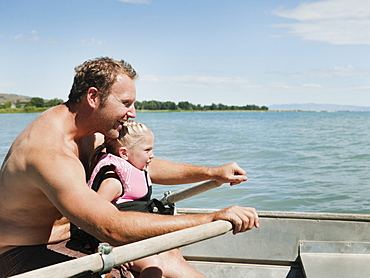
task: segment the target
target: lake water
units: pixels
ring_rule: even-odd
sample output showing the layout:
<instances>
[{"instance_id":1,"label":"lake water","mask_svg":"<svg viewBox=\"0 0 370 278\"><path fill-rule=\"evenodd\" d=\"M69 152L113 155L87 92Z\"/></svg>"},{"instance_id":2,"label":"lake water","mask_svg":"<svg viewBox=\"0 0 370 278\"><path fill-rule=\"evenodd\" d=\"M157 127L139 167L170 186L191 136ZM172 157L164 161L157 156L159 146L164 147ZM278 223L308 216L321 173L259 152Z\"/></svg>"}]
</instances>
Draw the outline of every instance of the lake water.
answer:
<instances>
[{"instance_id":1,"label":"lake water","mask_svg":"<svg viewBox=\"0 0 370 278\"><path fill-rule=\"evenodd\" d=\"M209 166L216 166L235 161L247 171L249 180L239 185L231 187L225 184L220 187L178 203L178 207L222 208L231 205L253 206L260 210L298 211L313 212L335 212L370 213L370 143L370 112L204 112L192 113L138 113L137 119L150 127L155 135L155 156L174 161ZM12 141L38 114L0 114L0 161L2 161ZM166 190L176 191L186 186L170 186L154 185L154 197L161 197Z\"/></svg>"}]
</instances>

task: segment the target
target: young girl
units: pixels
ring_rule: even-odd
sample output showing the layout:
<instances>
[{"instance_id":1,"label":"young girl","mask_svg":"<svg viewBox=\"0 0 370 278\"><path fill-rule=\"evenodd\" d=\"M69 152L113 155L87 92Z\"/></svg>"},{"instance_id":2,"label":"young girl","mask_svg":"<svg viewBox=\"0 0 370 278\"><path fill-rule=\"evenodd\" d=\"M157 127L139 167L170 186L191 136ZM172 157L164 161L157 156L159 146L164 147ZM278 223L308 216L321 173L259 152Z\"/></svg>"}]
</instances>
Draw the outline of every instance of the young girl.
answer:
<instances>
[{"instance_id":1,"label":"young girl","mask_svg":"<svg viewBox=\"0 0 370 278\"><path fill-rule=\"evenodd\" d=\"M98 192L104 198L110 201L114 204L121 210L129 210L152 211L145 206L150 199L151 191L151 182L148 174L146 170L154 156L153 152L154 142L154 135L145 125L135 121L131 120L124 123L118 139L105 138L105 142L94 151L92 162L92 167L104 148L106 149L106 153L99 158L92 172L88 185ZM157 254L125 265L125 267L141 273L139 277L162 277L162 264ZM142 202L140 208L130 208L129 204L137 204L138 200Z\"/></svg>"}]
</instances>

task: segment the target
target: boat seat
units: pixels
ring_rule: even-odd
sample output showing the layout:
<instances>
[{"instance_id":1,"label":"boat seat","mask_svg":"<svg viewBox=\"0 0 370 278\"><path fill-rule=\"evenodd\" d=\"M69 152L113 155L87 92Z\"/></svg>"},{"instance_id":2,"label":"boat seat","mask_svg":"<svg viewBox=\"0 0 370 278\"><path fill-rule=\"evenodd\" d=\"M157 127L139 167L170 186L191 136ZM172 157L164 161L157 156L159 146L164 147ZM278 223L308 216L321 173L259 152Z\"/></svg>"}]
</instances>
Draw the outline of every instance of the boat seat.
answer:
<instances>
[{"instance_id":1,"label":"boat seat","mask_svg":"<svg viewBox=\"0 0 370 278\"><path fill-rule=\"evenodd\" d=\"M300 241L300 256L305 276L308 278L338 278L345 277L358 278L369 277L370 273L370 242L364 242L314 241Z\"/></svg>"}]
</instances>

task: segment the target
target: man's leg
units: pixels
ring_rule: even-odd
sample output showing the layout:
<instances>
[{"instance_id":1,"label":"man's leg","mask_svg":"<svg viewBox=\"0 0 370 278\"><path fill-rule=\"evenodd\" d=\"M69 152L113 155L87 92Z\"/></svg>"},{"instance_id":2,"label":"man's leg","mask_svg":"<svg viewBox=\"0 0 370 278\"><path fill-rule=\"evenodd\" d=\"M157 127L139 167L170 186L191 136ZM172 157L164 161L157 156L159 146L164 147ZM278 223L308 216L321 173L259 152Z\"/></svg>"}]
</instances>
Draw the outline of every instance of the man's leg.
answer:
<instances>
[{"instance_id":1,"label":"man's leg","mask_svg":"<svg viewBox=\"0 0 370 278\"><path fill-rule=\"evenodd\" d=\"M57 244L27 246L16 247L0 255L0 278L3 278L26 272L62 262L68 261L73 259L82 257L87 255L80 252L69 249L65 247L65 241ZM115 273L110 277L133 277L130 272L121 273L117 269L113 269L111 273ZM77 277L94 277L92 273L86 273Z\"/></svg>"},{"instance_id":2,"label":"man's leg","mask_svg":"<svg viewBox=\"0 0 370 278\"><path fill-rule=\"evenodd\" d=\"M86 256L87 256L87 254L68 248L66 245L68 241L63 241L63 242L56 244L52 244L48 245L48 248L59 253L61 253L70 257L76 258L80 258ZM104 278L134 278L134 276L130 271L126 271L122 269L118 268L113 268L109 273L105 274ZM99 276L101 275L95 274L95 276L89 276L92 277L101 277ZM83 277L89 277L87 276L78 276L78 278Z\"/></svg>"},{"instance_id":3,"label":"man's leg","mask_svg":"<svg viewBox=\"0 0 370 278\"><path fill-rule=\"evenodd\" d=\"M200 273L191 266L189 264L183 257L179 249L172 249L174 250L167 251L158 255L163 263L163 273L165 278L179 278L183 277L186 278L190 277L197 278L203 278L207 277Z\"/></svg>"},{"instance_id":4,"label":"man's leg","mask_svg":"<svg viewBox=\"0 0 370 278\"><path fill-rule=\"evenodd\" d=\"M30 271L61 262L66 261L73 259L73 258L67 256L50 250L46 248L46 245L37 245L33 246L23 246L17 247L6 252L0 255L0 277L6 277Z\"/></svg>"}]
</instances>

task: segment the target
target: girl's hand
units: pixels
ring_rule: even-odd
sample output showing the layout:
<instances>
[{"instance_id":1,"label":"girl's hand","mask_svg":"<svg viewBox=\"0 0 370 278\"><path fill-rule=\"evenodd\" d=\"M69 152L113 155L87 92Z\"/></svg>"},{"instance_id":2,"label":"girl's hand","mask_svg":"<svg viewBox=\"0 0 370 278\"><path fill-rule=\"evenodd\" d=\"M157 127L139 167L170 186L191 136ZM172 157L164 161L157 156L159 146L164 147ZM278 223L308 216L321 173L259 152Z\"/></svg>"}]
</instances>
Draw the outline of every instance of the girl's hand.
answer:
<instances>
[{"instance_id":1,"label":"girl's hand","mask_svg":"<svg viewBox=\"0 0 370 278\"><path fill-rule=\"evenodd\" d=\"M129 262L124 264L123 265L122 263L121 268L126 271L130 269L131 269L131 268L134 264L134 262Z\"/></svg>"}]
</instances>

